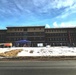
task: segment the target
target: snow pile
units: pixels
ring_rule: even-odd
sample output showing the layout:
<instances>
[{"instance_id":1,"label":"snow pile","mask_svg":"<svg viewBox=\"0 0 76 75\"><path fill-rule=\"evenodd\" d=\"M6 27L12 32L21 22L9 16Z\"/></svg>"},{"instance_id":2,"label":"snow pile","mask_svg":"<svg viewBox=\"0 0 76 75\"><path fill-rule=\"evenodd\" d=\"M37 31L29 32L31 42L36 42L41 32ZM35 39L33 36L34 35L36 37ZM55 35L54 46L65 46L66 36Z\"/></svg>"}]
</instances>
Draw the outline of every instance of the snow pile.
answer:
<instances>
[{"instance_id":1,"label":"snow pile","mask_svg":"<svg viewBox=\"0 0 76 75\"><path fill-rule=\"evenodd\" d=\"M76 56L76 47L14 47L10 48L0 48L0 53L6 52L9 51L18 49L22 49L23 50L16 55L19 56Z\"/></svg>"},{"instance_id":2,"label":"snow pile","mask_svg":"<svg viewBox=\"0 0 76 75\"><path fill-rule=\"evenodd\" d=\"M18 49L22 49L22 47L17 47L19 48L15 47L10 47L12 48L0 48L0 53L3 53L9 51Z\"/></svg>"},{"instance_id":3,"label":"snow pile","mask_svg":"<svg viewBox=\"0 0 76 75\"><path fill-rule=\"evenodd\" d=\"M0 48L0 53L3 53L7 51L11 51L10 50L9 48Z\"/></svg>"},{"instance_id":4,"label":"snow pile","mask_svg":"<svg viewBox=\"0 0 76 75\"><path fill-rule=\"evenodd\" d=\"M18 52L18 56L76 56L76 47L72 48L74 47L37 47L33 48L23 48L23 51L19 53ZM32 52L33 53L30 52L31 50Z\"/></svg>"}]
</instances>

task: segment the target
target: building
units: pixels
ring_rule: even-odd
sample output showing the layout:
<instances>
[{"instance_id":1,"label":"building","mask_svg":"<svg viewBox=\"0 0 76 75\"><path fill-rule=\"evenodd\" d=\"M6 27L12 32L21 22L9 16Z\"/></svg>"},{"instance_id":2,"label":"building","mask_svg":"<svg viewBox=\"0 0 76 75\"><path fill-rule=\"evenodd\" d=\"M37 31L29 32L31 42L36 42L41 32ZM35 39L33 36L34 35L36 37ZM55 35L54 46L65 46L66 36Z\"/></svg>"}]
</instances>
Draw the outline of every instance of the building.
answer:
<instances>
[{"instance_id":1,"label":"building","mask_svg":"<svg viewBox=\"0 0 76 75\"><path fill-rule=\"evenodd\" d=\"M71 46L69 45L74 46L75 45L76 47L76 28L48 28L50 29L46 28L45 31L45 43L48 44L52 45L53 46L62 46L60 45L65 46Z\"/></svg>"},{"instance_id":2,"label":"building","mask_svg":"<svg viewBox=\"0 0 76 75\"><path fill-rule=\"evenodd\" d=\"M30 40L31 42L31 46L37 46L37 43L44 43L45 42L44 38L45 40L45 26L30 26L32 27L28 26L26 27L7 27L7 40L8 38L7 42L11 42L14 43L14 41L22 40L27 39L25 40Z\"/></svg>"},{"instance_id":3,"label":"building","mask_svg":"<svg viewBox=\"0 0 76 75\"><path fill-rule=\"evenodd\" d=\"M6 42L6 34L7 30L2 30L4 29L0 30L0 43L2 43Z\"/></svg>"},{"instance_id":4,"label":"building","mask_svg":"<svg viewBox=\"0 0 76 75\"><path fill-rule=\"evenodd\" d=\"M1 43L4 42L12 42L14 44L15 41L22 40L26 39L27 40L31 41L31 46L37 46L38 43L43 43L44 46L48 45L55 46L76 46L76 28L75 27L73 28L45 28L45 26L22 26L24 27L21 26L19 27L7 27L7 30L0 30L0 39L3 39L0 41Z\"/></svg>"}]
</instances>

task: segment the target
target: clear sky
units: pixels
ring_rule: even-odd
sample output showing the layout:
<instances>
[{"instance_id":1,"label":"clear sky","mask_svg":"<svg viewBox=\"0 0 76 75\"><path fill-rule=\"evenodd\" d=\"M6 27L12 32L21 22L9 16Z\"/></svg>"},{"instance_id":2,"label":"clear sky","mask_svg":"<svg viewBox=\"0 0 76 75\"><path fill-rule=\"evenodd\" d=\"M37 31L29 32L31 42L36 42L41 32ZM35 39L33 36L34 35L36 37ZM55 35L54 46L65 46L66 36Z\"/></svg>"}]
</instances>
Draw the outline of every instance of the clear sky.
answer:
<instances>
[{"instance_id":1,"label":"clear sky","mask_svg":"<svg viewBox=\"0 0 76 75\"><path fill-rule=\"evenodd\" d=\"M29 26L27 25L32 26L30 25L34 26L41 25L46 25L46 27L76 27L76 0L0 0L0 29L3 29L7 27L8 26Z\"/></svg>"}]
</instances>

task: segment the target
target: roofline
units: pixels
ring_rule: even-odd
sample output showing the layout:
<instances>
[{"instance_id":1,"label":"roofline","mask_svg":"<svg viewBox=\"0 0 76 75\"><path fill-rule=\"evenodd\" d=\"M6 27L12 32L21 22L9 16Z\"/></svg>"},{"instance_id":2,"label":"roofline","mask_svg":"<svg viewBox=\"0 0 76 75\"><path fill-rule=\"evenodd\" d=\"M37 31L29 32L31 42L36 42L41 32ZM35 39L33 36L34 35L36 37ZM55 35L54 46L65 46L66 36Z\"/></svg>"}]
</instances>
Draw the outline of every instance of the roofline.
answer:
<instances>
[{"instance_id":1,"label":"roofline","mask_svg":"<svg viewBox=\"0 0 76 75\"><path fill-rule=\"evenodd\" d=\"M0 29L0 31L7 31L7 29Z\"/></svg>"},{"instance_id":2,"label":"roofline","mask_svg":"<svg viewBox=\"0 0 76 75\"><path fill-rule=\"evenodd\" d=\"M59 27L61 28L45 28L45 30L48 29L75 29L76 27L63 27L65 28L61 27L63 28Z\"/></svg>"},{"instance_id":3,"label":"roofline","mask_svg":"<svg viewBox=\"0 0 76 75\"><path fill-rule=\"evenodd\" d=\"M25 28L23 27L27 28L38 27L44 27L45 29L45 26L9 26L5 28Z\"/></svg>"}]
</instances>

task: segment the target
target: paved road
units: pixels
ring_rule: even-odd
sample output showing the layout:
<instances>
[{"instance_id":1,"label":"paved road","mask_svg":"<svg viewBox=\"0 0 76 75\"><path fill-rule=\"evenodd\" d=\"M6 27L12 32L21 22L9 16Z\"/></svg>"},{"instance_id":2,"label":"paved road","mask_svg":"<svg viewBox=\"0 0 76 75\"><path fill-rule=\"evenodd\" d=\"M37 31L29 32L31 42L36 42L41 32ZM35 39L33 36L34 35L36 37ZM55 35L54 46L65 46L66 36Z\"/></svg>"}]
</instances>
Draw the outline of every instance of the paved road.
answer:
<instances>
[{"instance_id":1,"label":"paved road","mask_svg":"<svg viewBox=\"0 0 76 75\"><path fill-rule=\"evenodd\" d=\"M64 60L66 61L0 61L0 75L76 75L76 61L74 60L66 60L68 61Z\"/></svg>"}]
</instances>

